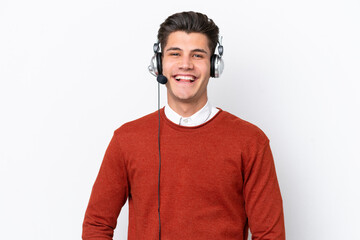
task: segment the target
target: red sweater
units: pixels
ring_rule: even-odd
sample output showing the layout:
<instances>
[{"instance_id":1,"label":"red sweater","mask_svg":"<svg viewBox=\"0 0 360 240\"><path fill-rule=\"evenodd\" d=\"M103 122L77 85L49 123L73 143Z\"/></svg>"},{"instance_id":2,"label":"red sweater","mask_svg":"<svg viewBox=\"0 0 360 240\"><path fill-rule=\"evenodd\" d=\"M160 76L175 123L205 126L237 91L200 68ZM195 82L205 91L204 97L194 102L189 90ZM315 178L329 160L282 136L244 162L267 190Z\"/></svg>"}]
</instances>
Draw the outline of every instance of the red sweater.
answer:
<instances>
[{"instance_id":1,"label":"red sweater","mask_svg":"<svg viewBox=\"0 0 360 240\"><path fill-rule=\"evenodd\" d=\"M161 108L161 175L160 184L161 240L168 240L226 240L246 240L249 226L252 233L252 239L285 240L284 222L281 196L268 139L259 128L225 111L220 110L215 117L203 124L195 127L185 127L177 125L168 120ZM123 205L129 199L129 217L128 240L153 240L158 239L159 224L158 219L158 173L159 167L158 144L158 113L154 112L137 120L125 124L116 130L106 152L98 175L93 188L83 224L83 239L112 239L118 216Z\"/></svg>"}]
</instances>

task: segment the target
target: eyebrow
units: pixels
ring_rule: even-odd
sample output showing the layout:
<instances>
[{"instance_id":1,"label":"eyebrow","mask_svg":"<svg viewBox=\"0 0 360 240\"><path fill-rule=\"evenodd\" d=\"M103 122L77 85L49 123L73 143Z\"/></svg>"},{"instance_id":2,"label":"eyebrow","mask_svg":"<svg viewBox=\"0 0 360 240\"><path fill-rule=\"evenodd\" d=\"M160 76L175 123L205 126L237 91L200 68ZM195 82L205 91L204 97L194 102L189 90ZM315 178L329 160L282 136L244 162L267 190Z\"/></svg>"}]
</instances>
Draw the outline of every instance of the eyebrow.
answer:
<instances>
[{"instance_id":1,"label":"eyebrow","mask_svg":"<svg viewBox=\"0 0 360 240\"><path fill-rule=\"evenodd\" d=\"M190 51L193 52L201 52L205 54L209 54L208 53L206 50L197 48L198 49L194 49ZM167 48L166 52L169 51L182 51L182 49L178 47L172 47L168 49Z\"/></svg>"}]
</instances>

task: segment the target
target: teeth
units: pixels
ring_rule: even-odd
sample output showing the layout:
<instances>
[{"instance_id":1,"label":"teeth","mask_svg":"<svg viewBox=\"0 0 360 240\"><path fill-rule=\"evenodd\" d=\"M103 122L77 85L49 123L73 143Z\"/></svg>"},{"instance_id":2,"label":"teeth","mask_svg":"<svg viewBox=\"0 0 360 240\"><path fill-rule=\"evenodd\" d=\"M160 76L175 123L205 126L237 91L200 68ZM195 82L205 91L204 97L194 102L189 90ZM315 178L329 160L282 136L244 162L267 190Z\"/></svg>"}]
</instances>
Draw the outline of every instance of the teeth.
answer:
<instances>
[{"instance_id":1,"label":"teeth","mask_svg":"<svg viewBox=\"0 0 360 240\"><path fill-rule=\"evenodd\" d=\"M190 76L176 76L175 79L179 81L181 79L186 80L190 80L192 83L194 81L194 77Z\"/></svg>"}]
</instances>

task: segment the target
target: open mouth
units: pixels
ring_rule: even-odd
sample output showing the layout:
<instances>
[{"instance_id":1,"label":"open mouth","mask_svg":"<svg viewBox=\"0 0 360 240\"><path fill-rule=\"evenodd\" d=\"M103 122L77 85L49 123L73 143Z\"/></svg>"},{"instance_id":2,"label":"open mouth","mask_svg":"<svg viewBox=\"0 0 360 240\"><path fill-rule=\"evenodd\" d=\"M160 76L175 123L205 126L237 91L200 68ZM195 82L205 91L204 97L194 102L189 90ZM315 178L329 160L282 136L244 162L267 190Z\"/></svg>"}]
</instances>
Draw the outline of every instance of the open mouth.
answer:
<instances>
[{"instance_id":1,"label":"open mouth","mask_svg":"<svg viewBox=\"0 0 360 240\"><path fill-rule=\"evenodd\" d=\"M174 76L175 80L179 82L186 82L193 83L196 79L196 77L195 76L187 75L186 76L182 75L178 75Z\"/></svg>"}]
</instances>

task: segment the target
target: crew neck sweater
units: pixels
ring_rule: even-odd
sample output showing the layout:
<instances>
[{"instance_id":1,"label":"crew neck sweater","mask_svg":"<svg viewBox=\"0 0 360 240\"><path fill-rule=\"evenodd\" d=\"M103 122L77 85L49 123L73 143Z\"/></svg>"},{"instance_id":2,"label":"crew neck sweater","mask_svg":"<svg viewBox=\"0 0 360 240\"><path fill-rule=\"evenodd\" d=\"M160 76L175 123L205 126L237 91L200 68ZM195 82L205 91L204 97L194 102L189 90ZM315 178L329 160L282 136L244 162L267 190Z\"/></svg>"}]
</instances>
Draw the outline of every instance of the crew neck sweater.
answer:
<instances>
[{"instance_id":1,"label":"crew neck sweater","mask_svg":"<svg viewBox=\"0 0 360 240\"><path fill-rule=\"evenodd\" d=\"M284 240L285 236L282 201L268 138L258 127L221 109L213 118L203 124L193 127L186 127L175 124L167 119L163 107L160 111L161 124L160 129L161 163L160 192L161 240L246 240L249 226L253 239ZM92 190L83 225L83 239L112 239L118 216L124 203L129 200L128 240L159 240L158 193L159 154L158 149L158 111L123 125L115 131L108 147Z\"/></svg>"}]
</instances>

